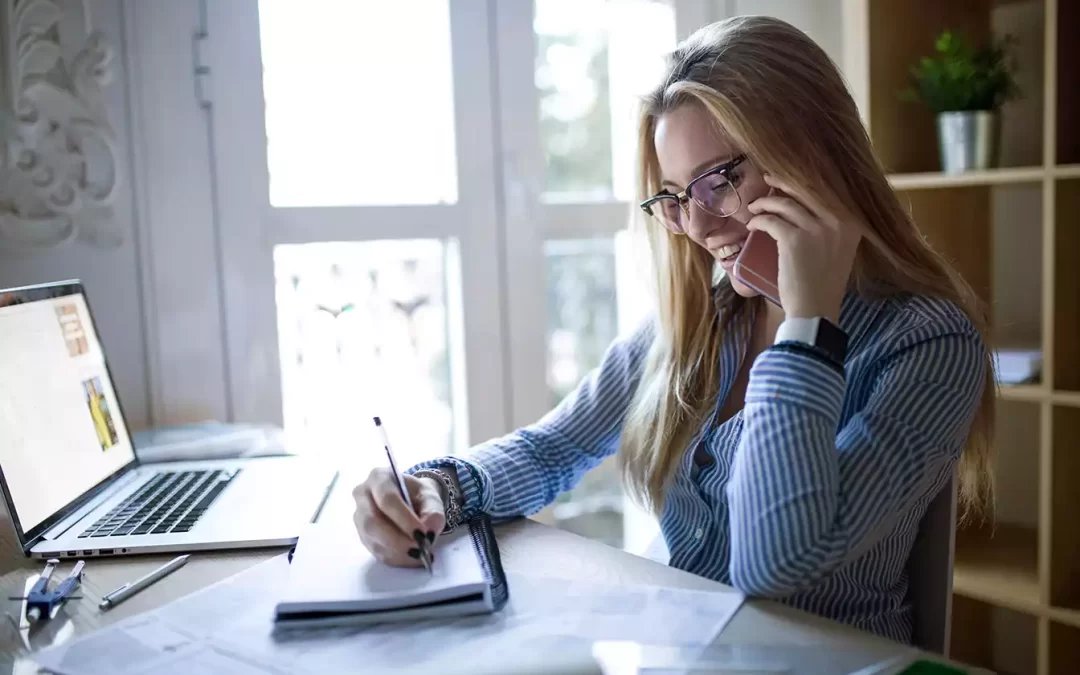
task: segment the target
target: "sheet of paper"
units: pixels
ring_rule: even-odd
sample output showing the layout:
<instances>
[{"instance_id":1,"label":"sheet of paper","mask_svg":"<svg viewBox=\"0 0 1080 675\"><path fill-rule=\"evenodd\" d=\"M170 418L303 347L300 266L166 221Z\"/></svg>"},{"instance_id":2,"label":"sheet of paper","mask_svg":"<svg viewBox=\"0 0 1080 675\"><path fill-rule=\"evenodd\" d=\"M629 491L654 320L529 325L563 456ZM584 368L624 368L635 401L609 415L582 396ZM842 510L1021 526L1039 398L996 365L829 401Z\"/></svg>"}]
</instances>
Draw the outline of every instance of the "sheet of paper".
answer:
<instances>
[{"instance_id":1,"label":"sheet of paper","mask_svg":"<svg viewBox=\"0 0 1080 675\"><path fill-rule=\"evenodd\" d=\"M603 665L605 673L647 673L651 675L677 675L707 673L724 673L784 675L895 675L918 654L917 650L897 645L898 654L882 661L879 649L871 648L860 649L856 644L841 650L831 646L763 645L712 645L704 648L666 647L646 644L619 642L600 642L593 645L593 653Z\"/></svg>"},{"instance_id":2,"label":"sheet of paper","mask_svg":"<svg viewBox=\"0 0 1080 675\"><path fill-rule=\"evenodd\" d=\"M486 663L493 673L513 662L517 673L551 669L554 654L568 662L564 672L587 672L593 642L600 640L627 640L688 648L702 647L713 641L744 600L739 593L709 593L644 586L610 586L517 575L508 576L511 600L501 613L459 619L300 632L275 636L272 624L273 610L290 569L284 555L150 613L128 619L79 640L35 655L40 666L63 675L169 675L173 673L236 672L244 675L292 673L353 672L363 663L364 672L429 672L437 664L439 672L481 672Z\"/></svg>"}]
</instances>

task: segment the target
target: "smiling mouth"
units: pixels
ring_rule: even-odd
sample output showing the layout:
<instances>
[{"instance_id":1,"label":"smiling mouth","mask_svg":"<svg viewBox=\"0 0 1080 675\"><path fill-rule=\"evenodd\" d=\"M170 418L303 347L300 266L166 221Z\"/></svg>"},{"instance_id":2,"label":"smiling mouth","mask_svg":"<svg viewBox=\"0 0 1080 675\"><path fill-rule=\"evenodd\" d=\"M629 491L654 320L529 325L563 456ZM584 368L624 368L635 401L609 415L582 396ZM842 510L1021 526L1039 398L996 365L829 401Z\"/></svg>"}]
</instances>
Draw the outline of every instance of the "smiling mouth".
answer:
<instances>
[{"instance_id":1,"label":"smiling mouth","mask_svg":"<svg viewBox=\"0 0 1080 675\"><path fill-rule=\"evenodd\" d=\"M743 244L742 242L735 243L723 246L716 250L716 255L721 262L726 262L733 259L742 250Z\"/></svg>"}]
</instances>

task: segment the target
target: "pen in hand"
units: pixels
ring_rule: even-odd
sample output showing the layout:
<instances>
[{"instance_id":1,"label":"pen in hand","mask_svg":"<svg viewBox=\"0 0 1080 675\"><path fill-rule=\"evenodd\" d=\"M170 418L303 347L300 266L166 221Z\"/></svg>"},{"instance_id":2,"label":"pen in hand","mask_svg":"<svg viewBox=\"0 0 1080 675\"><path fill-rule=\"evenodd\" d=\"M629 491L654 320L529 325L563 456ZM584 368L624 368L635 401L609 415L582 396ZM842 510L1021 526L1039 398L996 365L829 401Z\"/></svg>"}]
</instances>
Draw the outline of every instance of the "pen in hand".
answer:
<instances>
[{"instance_id":1,"label":"pen in hand","mask_svg":"<svg viewBox=\"0 0 1080 675\"><path fill-rule=\"evenodd\" d=\"M403 477L399 470L392 451L387 432L380 418L376 415L373 420L380 434L382 442L388 458L391 472L398 487L401 497L412 513L416 512ZM419 559L429 574L433 574L432 566L432 558L430 548L430 543L421 531L417 530L412 536L416 542L419 552Z\"/></svg>"}]
</instances>

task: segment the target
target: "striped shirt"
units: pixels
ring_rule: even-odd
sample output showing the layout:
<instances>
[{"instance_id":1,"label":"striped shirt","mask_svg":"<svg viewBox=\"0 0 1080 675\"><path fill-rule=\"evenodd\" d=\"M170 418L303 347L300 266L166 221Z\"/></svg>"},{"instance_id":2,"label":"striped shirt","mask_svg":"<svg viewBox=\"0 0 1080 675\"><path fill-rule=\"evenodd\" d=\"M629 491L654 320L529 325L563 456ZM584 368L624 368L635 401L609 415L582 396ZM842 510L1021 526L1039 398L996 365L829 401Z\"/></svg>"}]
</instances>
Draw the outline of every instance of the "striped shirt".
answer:
<instances>
[{"instance_id":1,"label":"striped shirt","mask_svg":"<svg viewBox=\"0 0 1080 675\"><path fill-rule=\"evenodd\" d=\"M843 369L808 351L783 342L764 350L752 363L743 410L719 425L713 421L735 380L754 321L733 321L725 331L720 358L720 388L713 417L689 445L667 490L659 521L674 566L736 587L749 595L769 598L903 642L912 640L912 616L908 593L907 561L925 508L950 477L966 439L983 390L985 372L984 345L965 313L950 303L921 296L904 296L871 301L850 292L844 300L839 323L850 339ZM498 518L532 514L542 509L618 448L623 423L656 329L648 322L632 335L612 344L599 366L557 407L537 423L477 447L462 456L434 460L422 466L456 465L464 496L466 516L482 511ZM693 455L704 452L711 462L696 462Z\"/></svg>"}]
</instances>

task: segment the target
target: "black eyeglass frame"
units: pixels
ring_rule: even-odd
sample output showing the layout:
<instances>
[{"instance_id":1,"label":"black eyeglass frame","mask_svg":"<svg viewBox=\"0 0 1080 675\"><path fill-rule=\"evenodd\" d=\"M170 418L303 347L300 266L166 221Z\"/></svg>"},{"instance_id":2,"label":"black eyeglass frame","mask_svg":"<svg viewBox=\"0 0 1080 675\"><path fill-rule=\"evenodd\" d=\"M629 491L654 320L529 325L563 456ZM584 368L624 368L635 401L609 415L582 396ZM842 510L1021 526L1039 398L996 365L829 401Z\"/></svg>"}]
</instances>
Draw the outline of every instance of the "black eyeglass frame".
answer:
<instances>
[{"instance_id":1,"label":"black eyeglass frame","mask_svg":"<svg viewBox=\"0 0 1080 675\"><path fill-rule=\"evenodd\" d=\"M732 187L740 201L741 209L741 196L730 175L731 170L735 168L747 160L747 156L743 154L708 170L691 180L683 191L677 194L665 193L660 193L644 201L639 205L642 210L651 217L655 218L667 227L665 218L655 215L652 211L652 205L666 199L674 199L688 218L689 216L689 195L694 185L703 179L716 174L720 174L731 183ZM716 214L697 200L693 200L706 212L723 217L732 214Z\"/></svg>"}]
</instances>

